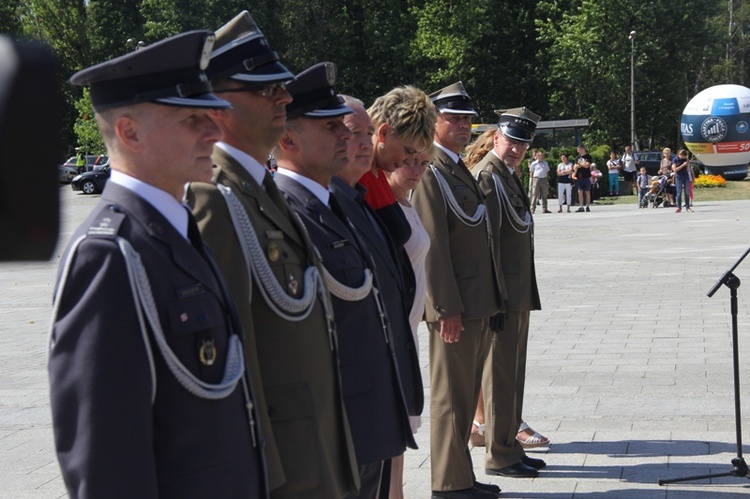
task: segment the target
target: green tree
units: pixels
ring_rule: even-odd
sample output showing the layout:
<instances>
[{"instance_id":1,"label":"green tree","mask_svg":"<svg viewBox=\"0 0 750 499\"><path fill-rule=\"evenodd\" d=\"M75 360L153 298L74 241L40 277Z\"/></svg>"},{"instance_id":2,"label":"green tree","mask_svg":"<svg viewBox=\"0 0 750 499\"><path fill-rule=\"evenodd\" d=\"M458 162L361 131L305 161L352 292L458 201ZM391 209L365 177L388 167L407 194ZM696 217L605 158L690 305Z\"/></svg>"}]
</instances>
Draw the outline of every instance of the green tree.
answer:
<instances>
[{"instance_id":1,"label":"green tree","mask_svg":"<svg viewBox=\"0 0 750 499\"><path fill-rule=\"evenodd\" d=\"M223 25L241 11L248 9L247 3L239 0L142 0L140 10L144 22L143 41L148 44L189 30L204 29L214 31Z\"/></svg>"},{"instance_id":2,"label":"green tree","mask_svg":"<svg viewBox=\"0 0 750 499\"><path fill-rule=\"evenodd\" d=\"M81 147L89 154L95 154L104 153L106 149L101 135L98 129L88 88L84 88L80 99L75 102L75 108L78 114L78 118L75 123L73 128L77 139L77 144Z\"/></svg>"},{"instance_id":3,"label":"green tree","mask_svg":"<svg viewBox=\"0 0 750 499\"><path fill-rule=\"evenodd\" d=\"M418 26L412 45L412 57L426 87L433 91L444 85L460 80L465 84L483 121L496 121L495 109L513 107L524 105L542 114L547 114L546 81L538 69L536 54L541 48L535 26L536 2L528 0L503 1L479 0L472 2L457 2L449 0L429 0L412 9Z\"/></svg>"},{"instance_id":4,"label":"green tree","mask_svg":"<svg viewBox=\"0 0 750 499\"><path fill-rule=\"evenodd\" d=\"M591 127L586 133L586 139L619 147L629 142L630 116L630 63L631 47L628 35L633 29L638 33L634 46L636 85L636 129L642 145L653 147L674 143L680 114L702 74L701 69L706 54L704 47L712 45L712 35L705 20L716 13L716 4L695 0L641 2L636 0L579 0L569 10L562 12L554 1L540 2L540 9L548 14L550 22L540 23L540 36L550 45L550 64L547 80L551 89L549 98L552 112L590 118Z\"/></svg>"},{"instance_id":5,"label":"green tree","mask_svg":"<svg viewBox=\"0 0 750 499\"><path fill-rule=\"evenodd\" d=\"M62 63L63 69L71 72L79 70L91 64L86 11L86 2L82 0L27 0L27 10L23 18L25 30L28 35L49 45L55 52Z\"/></svg>"},{"instance_id":6,"label":"green tree","mask_svg":"<svg viewBox=\"0 0 750 499\"><path fill-rule=\"evenodd\" d=\"M709 28L717 41L710 48L710 56L708 60L713 62L709 67L704 63L705 82L707 86L723 83L733 83L743 85L750 83L750 4L737 0L723 0L719 5L717 14L709 22Z\"/></svg>"},{"instance_id":7,"label":"green tree","mask_svg":"<svg viewBox=\"0 0 750 499\"><path fill-rule=\"evenodd\" d=\"M23 0L5 0L0 3L0 33L8 35L14 38L19 37L22 33L22 26L21 19L24 8Z\"/></svg>"},{"instance_id":8,"label":"green tree","mask_svg":"<svg viewBox=\"0 0 750 499\"><path fill-rule=\"evenodd\" d=\"M88 35L90 40L92 61L97 62L104 61L123 54L135 48L135 44L144 38L144 21L140 11L142 0L89 0L87 12L88 18ZM132 39L134 43L127 42Z\"/></svg>"},{"instance_id":9,"label":"green tree","mask_svg":"<svg viewBox=\"0 0 750 499\"><path fill-rule=\"evenodd\" d=\"M73 125L78 117L74 105L75 101L81 97L80 90L68 85L67 80L74 72L90 65L90 47L87 31L86 0L21 0L20 4L22 8L20 20L24 36L44 43L51 47L60 62L59 84L64 98L62 140L62 144L69 145L75 141ZM59 154L64 155L68 150L62 150Z\"/></svg>"}]
</instances>

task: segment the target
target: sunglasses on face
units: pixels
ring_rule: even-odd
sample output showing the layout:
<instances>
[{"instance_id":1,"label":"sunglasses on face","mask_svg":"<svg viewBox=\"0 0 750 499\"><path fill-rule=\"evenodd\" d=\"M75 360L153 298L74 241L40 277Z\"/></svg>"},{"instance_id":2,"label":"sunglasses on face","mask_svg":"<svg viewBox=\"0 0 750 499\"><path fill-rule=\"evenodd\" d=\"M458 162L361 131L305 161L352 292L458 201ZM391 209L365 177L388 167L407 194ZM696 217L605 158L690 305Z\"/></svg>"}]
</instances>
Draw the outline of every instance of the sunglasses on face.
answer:
<instances>
[{"instance_id":1,"label":"sunglasses on face","mask_svg":"<svg viewBox=\"0 0 750 499\"><path fill-rule=\"evenodd\" d=\"M278 92L282 92L286 90L286 83L282 82L264 84L262 87L248 86L243 87L219 90L214 90L213 94L228 93L239 93L248 92L257 93L268 98L274 97Z\"/></svg>"}]
</instances>

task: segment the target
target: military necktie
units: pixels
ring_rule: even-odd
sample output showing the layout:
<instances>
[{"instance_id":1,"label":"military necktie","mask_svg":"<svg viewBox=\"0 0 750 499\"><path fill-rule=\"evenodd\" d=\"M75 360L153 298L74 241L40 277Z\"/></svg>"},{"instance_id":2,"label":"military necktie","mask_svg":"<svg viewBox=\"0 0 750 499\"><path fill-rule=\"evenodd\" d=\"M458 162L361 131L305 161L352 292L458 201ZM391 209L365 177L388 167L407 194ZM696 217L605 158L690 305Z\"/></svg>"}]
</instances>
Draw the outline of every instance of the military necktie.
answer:
<instances>
[{"instance_id":1,"label":"military necktie","mask_svg":"<svg viewBox=\"0 0 750 499\"><path fill-rule=\"evenodd\" d=\"M266 193L282 212L285 216L289 217L288 206L269 172L265 172L262 183Z\"/></svg>"},{"instance_id":2,"label":"military necktie","mask_svg":"<svg viewBox=\"0 0 750 499\"><path fill-rule=\"evenodd\" d=\"M188 216L187 235L189 240L192 245L204 259L208 259L203 246L203 242L198 228L197 223L195 218L190 210L186 208L186 211Z\"/></svg>"}]
</instances>

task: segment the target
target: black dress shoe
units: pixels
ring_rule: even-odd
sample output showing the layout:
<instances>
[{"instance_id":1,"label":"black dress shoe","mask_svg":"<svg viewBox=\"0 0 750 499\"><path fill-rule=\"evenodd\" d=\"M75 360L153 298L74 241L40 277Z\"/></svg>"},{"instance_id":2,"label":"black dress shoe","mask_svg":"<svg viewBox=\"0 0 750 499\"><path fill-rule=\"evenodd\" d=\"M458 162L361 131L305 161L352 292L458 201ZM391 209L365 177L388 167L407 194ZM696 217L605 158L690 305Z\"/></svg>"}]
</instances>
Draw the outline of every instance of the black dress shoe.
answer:
<instances>
[{"instance_id":1,"label":"black dress shoe","mask_svg":"<svg viewBox=\"0 0 750 499\"><path fill-rule=\"evenodd\" d=\"M499 498L501 491L500 487L494 484L482 483L474 480L473 486L478 489L489 492L494 494Z\"/></svg>"},{"instance_id":2,"label":"black dress shoe","mask_svg":"<svg viewBox=\"0 0 750 499\"><path fill-rule=\"evenodd\" d=\"M432 499L497 499L497 494L492 493L472 486L471 488L454 491L432 491Z\"/></svg>"},{"instance_id":3,"label":"black dress shoe","mask_svg":"<svg viewBox=\"0 0 750 499\"><path fill-rule=\"evenodd\" d=\"M527 455L525 455L521 458L521 462L525 465L533 468L537 470L543 469L546 465L546 462L540 459L532 458Z\"/></svg>"},{"instance_id":4,"label":"black dress shoe","mask_svg":"<svg viewBox=\"0 0 750 499\"><path fill-rule=\"evenodd\" d=\"M498 469L485 468L485 473L489 475L496 475L510 477L532 478L536 477L540 474L536 469L521 463L515 463L517 464Z\"/></svg>"}]
</instances>

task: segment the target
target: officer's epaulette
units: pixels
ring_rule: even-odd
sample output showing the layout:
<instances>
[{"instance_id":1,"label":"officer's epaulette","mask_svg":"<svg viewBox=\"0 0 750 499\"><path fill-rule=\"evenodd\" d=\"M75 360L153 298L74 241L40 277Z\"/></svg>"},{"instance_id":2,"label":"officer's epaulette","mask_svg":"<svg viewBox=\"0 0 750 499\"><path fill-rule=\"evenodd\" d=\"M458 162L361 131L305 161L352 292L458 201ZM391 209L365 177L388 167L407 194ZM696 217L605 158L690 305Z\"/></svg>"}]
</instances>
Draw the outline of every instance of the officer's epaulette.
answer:
<instances>
[{"instance_id":1,"label":"officer's epaulette","mask_svg":"<svg viewBox=\"0 0 750 499\"><path fill-rule=\"evenodd\" d=\"M100 237L104 238L115 239L122 223L126 216L117 205L113 204L103 208L93 220L92 225L88 228L87 235L90 237Z\"/></svg>"}]
</instances>

